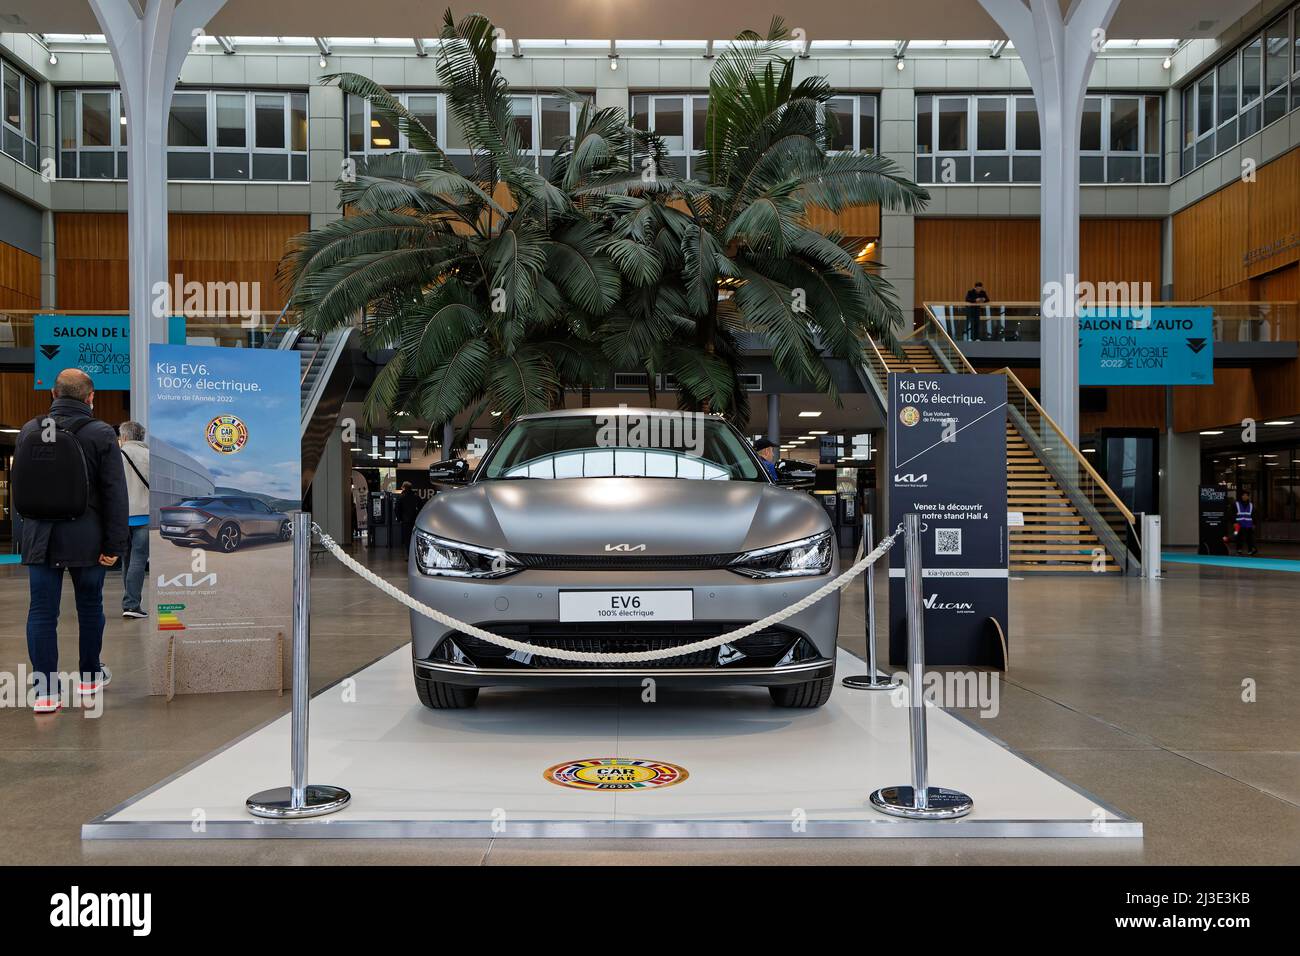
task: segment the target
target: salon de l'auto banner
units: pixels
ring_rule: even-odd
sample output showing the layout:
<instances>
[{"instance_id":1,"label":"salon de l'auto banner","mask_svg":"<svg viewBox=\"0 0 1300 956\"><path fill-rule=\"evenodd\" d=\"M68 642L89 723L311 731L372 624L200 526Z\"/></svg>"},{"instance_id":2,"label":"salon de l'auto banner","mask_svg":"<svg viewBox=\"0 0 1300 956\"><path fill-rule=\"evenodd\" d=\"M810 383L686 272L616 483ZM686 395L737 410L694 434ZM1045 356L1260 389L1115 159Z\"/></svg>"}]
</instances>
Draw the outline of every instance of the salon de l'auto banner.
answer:
<instances>
[{"instance_id":1,"label":"salon de l'auto banner","mask_svg":"<svg viewBox=\"0 0 1300 956\"><path fill-rule=\"evenodd\" d=\"M1213 385L1214 336L1212 307L1163 307L1140 309L1118 308L1080 309L1078 316L1079 338L1079 384L1085 386L1163 385Z\"/></svg>"},{"instance_id":2,"label":"salon de l'auto banner","mask_svg":"<svg viewBox=\"0 0 1300 956\"><path fill-rule=\"evenodd\" d=\"M990 375L891 373L888 448L890 529L896 527L909 511L922 518L923 601L927 664L1003 665L1002 642L993 621L1007 634L1008 589L1006 450L1006 382L1002 376ZM890 550L890 661L897 665L907 661L903 547Z\"/></svg>"},{"instance_id":3,"label":"salon de l'auto banner","mask_svg":"<svg viewBox=\"0 0 1300 956\"><path fill-rule=\"evenodd\" d=\"M292 516L301 506L299 356L291 351L159 344L150 347L149 417L151 508L151 577L157 610L155 638L149 644L152 693L189 693L277 689L288 685L286 663L292 637Z\"/></svg>"}]
</instances>

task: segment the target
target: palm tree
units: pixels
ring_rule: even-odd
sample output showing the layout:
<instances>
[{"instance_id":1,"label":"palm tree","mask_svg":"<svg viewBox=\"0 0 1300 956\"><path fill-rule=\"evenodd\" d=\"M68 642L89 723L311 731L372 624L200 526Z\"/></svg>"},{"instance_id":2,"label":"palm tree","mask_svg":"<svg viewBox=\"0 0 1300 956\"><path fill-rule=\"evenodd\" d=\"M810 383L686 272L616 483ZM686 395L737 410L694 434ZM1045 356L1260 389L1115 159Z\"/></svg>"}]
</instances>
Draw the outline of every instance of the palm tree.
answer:
<instances>
[{"instance_id":1,"label":"palm tree","mask_svg":"<svg viewBox=\"0 0 1300 956\"><path fill-rule=\"evenodd\" d=\"M782 54L790 35L778 17L764 37L748 31L718 57L711 72L704 153L696 160L703 182L656 176L650 183L635 171L602 170L575 194L607 197L607 209L619 213L610 230L619 246L605 247L624 275L621 306L604 319L599 333L607 355L617 360L633 357L675 375L681 404L747 417L746 395L739 383L741 334L758 332L771 347L773 362L785 376L832 395L835 391L822 351L858 364L868 333L891 345L902 314L891 286L875 268L862 264L842 235L820 233L807 220L809 206L839 212L851 206L871 205L914 212L930 197L887 158L863 152L829 153L834 120L826 105L833 92L823 77L794 81L794 59Z\"/></svg>"},{"instance_id":2,"label":"palm tree","mask_svg":"<svg viewBox=\"0 0 1300 956\"><path fill-rule=\"evenodd\" d=\"M596 175L626 172L634 138L615 111L597 111L583 100L577 135L561 149L548 178L539 174L511 116L508 86L495 67L495 34L489 21L478 15L455 22L447 10L436 68L452 114L470 145L473 173L462 174L438 145L433 134L387 90L361 75L346 73L332 76L349 95L361 96L408 137L412 152L370 158L354 182L338 183L341 200L351 214L297 237L280 267L305 328L319 333L348 324L361 312L368 347L397 350L376 378L365 402L366 417L409 414L429 421L431 436L465 409L500 411L502 420L560 404L564 388L590 384L603 374L604 359L594 339L593 325L616 305L621 295L620 270L603 250L608 237L593 221L606 200L591 196L575 202L567 191Z\"/></svg>"}]
</instances>

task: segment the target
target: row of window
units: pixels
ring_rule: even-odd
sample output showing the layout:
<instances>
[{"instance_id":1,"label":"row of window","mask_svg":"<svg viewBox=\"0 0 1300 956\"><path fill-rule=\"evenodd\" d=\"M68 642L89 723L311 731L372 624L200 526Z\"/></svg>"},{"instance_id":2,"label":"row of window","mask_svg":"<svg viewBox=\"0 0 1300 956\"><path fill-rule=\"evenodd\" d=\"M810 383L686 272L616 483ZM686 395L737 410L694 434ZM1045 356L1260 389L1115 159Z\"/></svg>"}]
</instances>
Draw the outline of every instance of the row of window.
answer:
<instances>
[{"instance_id":1,"label":"row of window","mask_svg":"<svg viewBox=\"0 0 1300 956\"><path fill-rule=\"evenodd\" d=\"M2 84L2 105L3 118L0 124L0 146L7 155L36 169L38 161L38 139L37 82L5 61L0 61L0 80Z\"/></svg>"},{"instance_id":2,"label":"row of window","mask_svg":"<svg viewBox=\"0 0 1300 956\"><path fill-rule=\"evenodd\" d=\"M1293 110L1300 109L1300 4L1279 17L1186 87L1182 93L1182 172L1188 173Z\"/></svg>"},{"instance_id":3,"label":"row of window","mask_svg":"<svg viewBox=\"0 0 1300 956\"><path fill-rule=\"evenodd\" d=\"M1038 183L1041 175L1041 136L1035 100L1031 95L997 94L956 95L920 94L916 96L916 178L919 183ZM1085 97L1080 134L1080 178L1083 183L1162 183L1162 99L1159 95L1109 93Z\"/></svg>"},{"instance_id":4,"label":"row of window","mask_svg":"<svg viewBox=\"0 0 1300 956\"><path fill-rule=\"evenodd\" d=\"M512 120L524 151L531 155L542 173L547 175L558 144L574 134L581 106L564 97L542 94L521 94L511 96ZM403 92L395 94L402 104L429 129L457 168L464 174L472 174L474 169L470 148L458 123L449 119L445 94L432 92ZM368 101L360 97L347 97L347 147L349 155L359 157L404 151L410 148L407 137L389 120L372 109Z\"/></svg>"},{"instance_id":5,"label":"row of window","mask_svg":"<svg viewBox=\"0 0 1300 956\"><path fill-rule=\"evenodd\" d=\"M188 91L174 93L167 131L168 179L238 181L307 181L307 94L302 92ZM101 89L61 90L58 97L59 177L71 179L125 179L128 129L119 90Z\"/></svg>"}]
</instances>

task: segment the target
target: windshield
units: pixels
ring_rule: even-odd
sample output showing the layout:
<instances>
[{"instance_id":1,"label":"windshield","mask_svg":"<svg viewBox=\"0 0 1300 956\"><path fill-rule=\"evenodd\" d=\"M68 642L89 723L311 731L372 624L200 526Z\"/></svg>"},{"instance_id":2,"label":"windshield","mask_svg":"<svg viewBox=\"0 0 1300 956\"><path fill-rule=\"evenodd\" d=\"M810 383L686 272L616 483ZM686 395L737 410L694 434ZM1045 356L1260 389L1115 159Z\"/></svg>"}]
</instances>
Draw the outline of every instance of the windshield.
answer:
<instances>
[{"instance_id":1,"label":"windshield","mask_svg":"<svg viewBox=\"0 0 1300 956\"><path fill-rule=\"evenodd\" d=\"M663 413L654 415L595 413L589 416L563 416L515 421L479 471L479 480L508 479L552 479L606 477L644 477L710 480L767 481L765 474L737 432L720 419L693 413Z\"/></svg>"}]
</instances>

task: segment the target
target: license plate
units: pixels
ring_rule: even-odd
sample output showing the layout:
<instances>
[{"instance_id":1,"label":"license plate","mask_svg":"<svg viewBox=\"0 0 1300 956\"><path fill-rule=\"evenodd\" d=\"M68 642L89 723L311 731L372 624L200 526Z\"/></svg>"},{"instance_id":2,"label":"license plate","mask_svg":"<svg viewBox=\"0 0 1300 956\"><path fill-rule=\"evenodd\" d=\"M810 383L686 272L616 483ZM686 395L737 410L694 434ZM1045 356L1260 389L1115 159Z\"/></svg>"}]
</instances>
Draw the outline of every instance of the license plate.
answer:
<instances>
[{"instance_id":1,"label":"license plate","mask_svg":"<svg viewBox=\"0 0 1300 956\"><path fill-rule=\"evenodd\" d=\"M162 529L164 531L176 533L183 533L187 530L184 526L164 525L163 524Z\"/></svg>"},{"instance_id":2,"label":"license plate","mask_svg":"<svg viewBox=\"0 0 1300 956\"><path fill-rule=\"evenodd\" d=\"M576 591L560 591L560 622L587 622L686 621L693 620L693 590Z\"/></svg>"}]
</instances>

